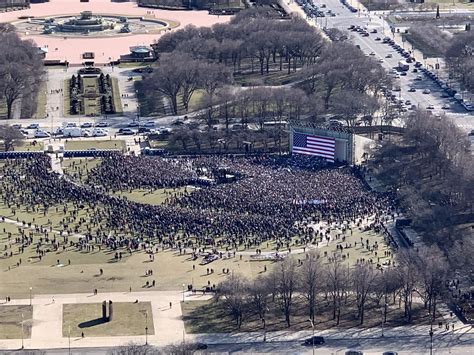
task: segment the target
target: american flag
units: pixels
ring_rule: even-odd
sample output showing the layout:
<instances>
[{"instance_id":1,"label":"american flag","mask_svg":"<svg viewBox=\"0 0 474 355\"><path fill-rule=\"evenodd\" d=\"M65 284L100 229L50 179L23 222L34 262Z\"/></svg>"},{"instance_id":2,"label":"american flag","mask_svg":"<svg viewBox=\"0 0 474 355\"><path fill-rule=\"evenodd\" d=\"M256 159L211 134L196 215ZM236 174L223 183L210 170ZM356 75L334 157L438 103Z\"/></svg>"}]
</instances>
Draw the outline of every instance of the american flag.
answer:
<instances>
[{"instance_id":1,"label":"american flag","mask_svg":"<svg viewBox=\"0 0 474 355\"><path fill-rule=\"evenodd\" d=\"M334 162L335 156L335 138L320 136L293 132L293 153L311 155L322 157L329 161Z\"/></svg>"}]
</instances>

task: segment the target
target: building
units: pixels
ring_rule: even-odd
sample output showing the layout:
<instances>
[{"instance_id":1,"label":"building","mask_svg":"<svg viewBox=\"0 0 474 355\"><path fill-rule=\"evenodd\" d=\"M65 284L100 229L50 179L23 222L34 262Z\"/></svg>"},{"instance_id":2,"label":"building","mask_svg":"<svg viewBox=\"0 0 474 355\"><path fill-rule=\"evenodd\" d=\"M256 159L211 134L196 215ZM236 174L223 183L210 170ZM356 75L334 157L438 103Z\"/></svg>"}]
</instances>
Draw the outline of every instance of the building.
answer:
<instances>
[{"instance_id":1,"label":"building","mask_svg":"<svg viewBox=\"0 0 474 355\"><path fill-rule=\"evenodd\" d=\"M121 63L122 62L151 62L156 60L154 52L152 48L148 46L141 45L139 46L134 46L130 47L130 53L126 55L122 55L120 58Z\"/></svg>"},{"instance_id":2,"label":"building","mask_svg":"<svg viewBox=\"0 0 474 355\"><path fill-rule=\"evenodd\" d=\"M5 10L13 10L17 9L28 8L30 5L30 0L0 0L0 11Z\"/></svg>"},{"instance_id":3,"label":"building","mask_svg":"<svg viewBox=\"0 0 474 355\"><path fill-rule=\"evenodd\" d=\"M242 0L137 0L139 6L145 7L158 8L192 9L194 8L197 9L239 9L244 7Z\"/></svg>"}]
</instances>

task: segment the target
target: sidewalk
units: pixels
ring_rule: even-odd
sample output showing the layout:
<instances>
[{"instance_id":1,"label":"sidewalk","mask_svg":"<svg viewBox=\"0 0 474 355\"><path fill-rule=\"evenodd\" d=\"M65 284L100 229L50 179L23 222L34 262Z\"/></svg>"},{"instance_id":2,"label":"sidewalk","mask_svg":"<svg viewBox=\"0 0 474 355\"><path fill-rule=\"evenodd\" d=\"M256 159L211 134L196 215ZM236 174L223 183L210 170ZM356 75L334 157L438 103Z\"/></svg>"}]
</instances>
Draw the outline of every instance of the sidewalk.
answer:
<instances>
[{"instance_id":1,"label":"sidewalk","mask_svg":"<svg viewBox=\"0 0 474 355\"><path fill-rule=\"evenodd\" d=\"M150 302L153 313L154 335L148 335L148 341L151 345L160 346L181 342L185 333L180 304L183 298L182 291L149 291L151 292L113 293L85 294L41 295L32 299L33 311L31 338L23 340L25 349L66 348L70 345L67 335L62 334L62 305L70 303L100 303L105 300L111 300L115 302L133 302L137 299L141 302ZM104 347L124 345L131 342L145 343L145 335L141 336L99 337L77 337L71 338L71 347ZM0 350L20 349L21 345L21 339L0 339ZM3 306L20 305L29 305L29 299L19 299L0 305L0 311ZM185 300L206 300L212 296L193 295L187 291L184 296ZM170 303L174 304L172 308L168 307Z\"/></svg>"}]
</instances>

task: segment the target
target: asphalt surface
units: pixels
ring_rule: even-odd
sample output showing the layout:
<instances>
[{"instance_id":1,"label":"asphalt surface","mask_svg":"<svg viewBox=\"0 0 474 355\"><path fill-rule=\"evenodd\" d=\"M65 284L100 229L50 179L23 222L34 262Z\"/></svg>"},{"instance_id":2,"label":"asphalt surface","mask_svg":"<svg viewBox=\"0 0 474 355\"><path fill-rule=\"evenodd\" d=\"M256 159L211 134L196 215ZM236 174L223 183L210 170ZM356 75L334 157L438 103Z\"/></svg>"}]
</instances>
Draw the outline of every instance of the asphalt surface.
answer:
<instances>
[{"instance_id":1,"label":"asphalt surface","mask_svg":"<svg viewBox=\"0 0 474 355\"><path fill-rule=\"evenodd\" d=\"M389 71L397 67L400 60L406 60L397 51L388 44L381 43L384 37L393 38L389 25L378 13L371 13L369 17L368 12L352 13L337 0L324 0L315 2L317 5L326 4L326 10L331 10L337 15L334 17L317 18L317 22L321 27L334 28L347 32L349 38L355 45L359 45L362 51L378 60L382 60L380 64ZM414 63L410 63L410 68L406 76L402 76L394 82L400 86L401 91L395 91L392 93L404 101L409 100L411 104L423 109L431 105L434 107L433 112L439 114L445 112L451 116L466 130L474 129L474 112L468 112L461 105L451 98L442 98L442 90L434 81L422 73L413 73ZM369 33L368 37L364 37L358 33L348 30L350 25L365 27ZM406 50L412 50L411 46L407 43L400 42L399 45L403 45ZM415 55L415 59L423 64L426 62L423 58ZM445 109L441 108L446 104L450 104L450 109ZM423 89L429 89L431 94L424 94ZM415 88L416 92L408 92L411 87ZM422 80L414 80L421 74ZM370 33L374 28L378 33ZM392 58L385 58L391 53ZM382 40L376 41L377 36ZM398 122L398 124L403 124L403 122Z\"/></svg>"}]
</instances>

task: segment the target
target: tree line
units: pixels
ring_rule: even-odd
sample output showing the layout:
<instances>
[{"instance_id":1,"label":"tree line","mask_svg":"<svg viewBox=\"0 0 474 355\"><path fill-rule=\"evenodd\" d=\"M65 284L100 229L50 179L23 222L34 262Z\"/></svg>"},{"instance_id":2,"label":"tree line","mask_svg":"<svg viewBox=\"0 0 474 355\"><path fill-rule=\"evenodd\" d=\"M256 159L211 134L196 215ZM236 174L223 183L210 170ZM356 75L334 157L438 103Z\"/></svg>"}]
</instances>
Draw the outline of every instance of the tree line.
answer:
<instances>
[{"instance_id":1,"label":"tree line","mask_svg":"<svg viewBox=\"0 0 474 355\"><path fill-rule=\"evenodd\" d=\"M7 114L7 119L13 118L13 108L15 103L21 99L22 114L25 116L30 116L35 113L37 100L37 96L43 72L43 66L42 59L37 48L33 42L20 39L11 25L5 24L0 24L0 101L5 102Z\"/></svg>"},{"instance_id":2,"label":"tree line","mask_svg":"<svg viewBox=\"0 0 474 355\"><path fill-rule=\"evenodd\" d=\"M250 10L239 13L227 24L217 24L209 28L198 28L191 26L163 35L153 46L160 58L156 70L144 79L141 90L146 96L159 92L170 101L173 114L178 114L180 102L187 113L191 99L198 89L203 93L199 106L206 109L203 118L209 127L216 115L227 120L230 111L233 119L239 118L244 123L254 117L285 116L296 119L306 118L316 120L321 119L321 115L329 113L348 117L347 124L353 124L360 115L372 117L380 105L379 93L382 87L392 85L383 68L373 58L365 56L361 50L344 41L330 42L323 38L319 32L298 16L285 21L266 18L257 11ZM291 73L291 83L270 88L264 85L250 90L236 85L236 76L246 73L251 74L258 71L263 78L269 73Z\"/></svg>"},{"instance_id":3,"label":"tree line","mask_svg":"<svg viewBox=\"0 0 474 355\"><path fill-rule=\"evenodd\" d=\"M268 274L260 275L255 280L250 280L239 274L233 274L217 286L216 300L221 303L238 328L249 318L256 314L264 321L271 304L275 305L282 319L290 328L297 303L302 304L308 318L314 322L318 321L317 307L323 303L330 305L333 320L339 325L341 315L350 304L355 304L355 317L361 325L364 324L366 309L373 307L382 311L383 322L387 322L390 305L403 305L405 322L412 322L414 311L413 304L416 297L421 299L424 307L435 320L438 302L447 294L448 267L446 260L441 251L436 247L431 247L418 252L412 249L400 252L397 259L398 265L380 269L369 263L359 263L351 267L339 257L329 258L320 257L319 253L313 250L306 254L306 258L298 261L289 255L284 261L278 262Z\"/></svg>"},{"instance_id":4,"label":"tree line","mask_svg":"<svg viewBox=\"0 0 474 355\"><path fill-rule=\"evenodd\" d=\"M405 135L399 139L388 142L376 152L371 165L380 179L396 191L401 206L413 220L412 225L421 235L428 245L437 245L447 257L452 269L468 275L474 273L474 264L472 260L474 249L470 227L474 219L472 195L474 195L474 161L467 135L451 119L444 115L438 118L425 111L418 111L407 117Z\"/></svg>"}]
</instances>

